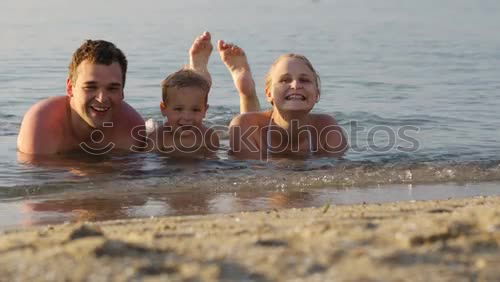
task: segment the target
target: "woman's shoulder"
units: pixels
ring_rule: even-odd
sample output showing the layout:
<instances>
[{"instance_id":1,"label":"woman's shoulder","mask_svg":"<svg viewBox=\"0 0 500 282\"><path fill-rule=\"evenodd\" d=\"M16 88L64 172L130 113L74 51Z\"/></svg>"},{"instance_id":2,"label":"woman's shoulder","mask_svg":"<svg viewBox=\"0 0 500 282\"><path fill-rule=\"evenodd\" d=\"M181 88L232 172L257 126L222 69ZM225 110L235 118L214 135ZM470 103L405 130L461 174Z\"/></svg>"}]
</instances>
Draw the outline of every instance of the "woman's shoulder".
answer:
<instances>
[{"instance_id":1,"label":"woman's shoulder","mask_svg":"<svg viewBox=\"0 0 500 282\"><path fill-rule=\"evenodd\" d=\"M230 126L257 126L261 127L267 125L271 116L271 112L269 111L265 111L267 112L249 112L241 114L235 117L231 122Z\"/></svg>"},{"instance_id":2,"label":"woman's shoulder","mask_svg":"<svg viewBox=\"0 0 500 282\"><path fill-rule=\"evenodd\" d=\"M324 128L330 126L337 126L338 124L336 120L333 116L326 114L312 114L310 115L312 123L318 128Z\"/></svg>"},{"instance_id":3,"label":"woman's shoulder","mask_svg":"<svg viewBox=\"0 0 500 282\"><path fill-rule=\"evenodd\" d=\"M319 153L337 157L343 156L349 147L347 139L345 135L341 126L337 122L333 116L326 114L315 114L311 116L312 118L312 122L319 133L319 143L320 149Z\"/></svg>"}]
</instances>

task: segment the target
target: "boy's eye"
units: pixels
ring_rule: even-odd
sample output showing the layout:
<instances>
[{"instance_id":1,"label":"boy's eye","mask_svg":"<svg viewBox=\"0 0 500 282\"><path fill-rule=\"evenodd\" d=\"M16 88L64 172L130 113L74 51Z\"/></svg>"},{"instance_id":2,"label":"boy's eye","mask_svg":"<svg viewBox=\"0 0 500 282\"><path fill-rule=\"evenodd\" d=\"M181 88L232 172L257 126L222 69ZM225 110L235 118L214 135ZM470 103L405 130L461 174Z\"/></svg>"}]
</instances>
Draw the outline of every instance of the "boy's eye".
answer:
<instances>
[{"instance_id":1,"label":"boy's eye","mask_svg":"<svg viewBox=\"0 0 500 282\"><path fill-rule=\"evenodd\" d=\"M202 110L197 108L192 110L195 112L200 112Z\"/></svg>"},{"instance_id":2,"label":"boy's eye","mask_svg":"<svg viewBox=\"0 0 500 282\"><path fill-rule=\"evenodd\" d=\"M300 82L302 82L307 83L312 81L308 78L300 78Z\"/></svg>"},{"instance_id":3,"label":"boy's eye","mask_svg":"<svg viewBox=\"0 0 500 282\"><path fill-rule=\"evenodd\" d=\"M283 77L285 78L282 78L278 81L281 83L287 83L291 82L291 79L287 77Z\"/></svg>"},{"instance_id":4,"label":"boy's eye","mask_svg":"<svg viewBox=\"0 0 500 282\"><path fill-rule=\"evenodd\" d=\"M85 86L82 88L86 91L92 91L97 89L97 87L95 86Z\"/></svg>"},{"instance_id":5,"label":"boy's eye","mask_svg":"<svg viewBox=\"0 0 500 282\"><path fill-rule=\"evenodd\" d=\"M176 107L175 106L174 111L182 111L182 108L180 107Z\"/></svg>"}]
</instances>

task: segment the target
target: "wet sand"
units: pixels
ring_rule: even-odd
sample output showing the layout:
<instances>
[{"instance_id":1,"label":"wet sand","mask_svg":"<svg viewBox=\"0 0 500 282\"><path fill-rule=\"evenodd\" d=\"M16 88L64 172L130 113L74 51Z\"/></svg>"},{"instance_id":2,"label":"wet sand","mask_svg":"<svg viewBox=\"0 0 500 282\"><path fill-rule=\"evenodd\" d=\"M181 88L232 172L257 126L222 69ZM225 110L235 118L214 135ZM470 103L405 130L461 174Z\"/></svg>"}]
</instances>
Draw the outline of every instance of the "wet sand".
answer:
<instances>
[{"instance_id":1,"label":"wet sand","mask_svg":"<svg viewBox=\"0 0 500 282\"><path fill-rule=\"evenodd\" d=\"M500 197L478 197L462 199L337 206L238 213L222 215L188 216L69 224L5 231L0 236L0 281L80 281L87 280L98 281L177 280L230 281L234 280L257 281L476 281L498 281L500 277Z\"/></svg>"}]
</instances>

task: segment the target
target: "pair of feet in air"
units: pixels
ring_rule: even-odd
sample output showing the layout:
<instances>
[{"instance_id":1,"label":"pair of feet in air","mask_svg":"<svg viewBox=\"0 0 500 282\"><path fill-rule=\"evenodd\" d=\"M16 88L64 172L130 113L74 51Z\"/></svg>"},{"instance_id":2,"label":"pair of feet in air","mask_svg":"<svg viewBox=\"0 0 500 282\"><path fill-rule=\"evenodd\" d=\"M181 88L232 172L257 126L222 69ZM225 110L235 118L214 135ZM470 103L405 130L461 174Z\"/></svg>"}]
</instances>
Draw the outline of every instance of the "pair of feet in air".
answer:
<instances>
[{"instance_id":1,"label":"pair of feet in air","mask_svg":"<svg viewBox=\"0 0 500 282\"><path fill-rule=\"evenodd\" d=\"M228 43L220 39L217 44L217 48L221 58L231 74L234 84L240 96L240 109L241 113L260 110L260 106L258 100L255 89L255 85L245 53L241 48L234 44ZM189 56L190 60L189 65L190 68L203 74L207 80L211 83L211 78L207 66L213 47L211 40L211 36L209 32L205 32L197 37L193 43L189 51Z\"/></svg>"}]
</instances>

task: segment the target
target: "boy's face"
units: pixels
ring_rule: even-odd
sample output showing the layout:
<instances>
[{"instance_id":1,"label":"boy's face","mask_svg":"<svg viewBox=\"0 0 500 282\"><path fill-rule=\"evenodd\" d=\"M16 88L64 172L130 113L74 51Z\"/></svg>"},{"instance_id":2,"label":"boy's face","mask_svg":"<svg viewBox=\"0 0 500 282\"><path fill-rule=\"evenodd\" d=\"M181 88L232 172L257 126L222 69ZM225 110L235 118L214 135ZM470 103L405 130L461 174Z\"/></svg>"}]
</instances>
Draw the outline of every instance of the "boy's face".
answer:
<instances>
[{"instance_id":1,"label":"boy's face","mask_svg":"<svg viewBox=\"0 0 500 282\"><path fill-rule=\"evenodd\" d=\"M172 87L167 90L168 92L166 103L161 103L161 109L163 116L167 117L166 126L172 126L172 130L182 130L182 131L196 127L198 128L202 126L202 122L208 108L204 91L198 87L188 87L178 88Z\"/></svg>"}]
</instances>

